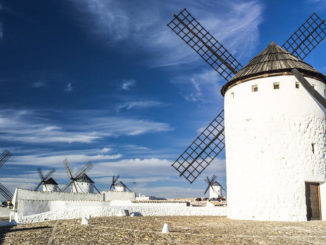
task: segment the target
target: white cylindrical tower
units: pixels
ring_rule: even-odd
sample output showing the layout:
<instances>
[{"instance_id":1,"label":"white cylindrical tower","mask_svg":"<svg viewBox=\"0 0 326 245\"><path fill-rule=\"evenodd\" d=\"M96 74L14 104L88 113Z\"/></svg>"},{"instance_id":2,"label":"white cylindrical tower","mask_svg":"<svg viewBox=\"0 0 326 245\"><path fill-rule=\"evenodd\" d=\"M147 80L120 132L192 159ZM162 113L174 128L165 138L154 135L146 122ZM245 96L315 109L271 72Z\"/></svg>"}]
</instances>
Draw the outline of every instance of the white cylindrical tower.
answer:
<instances>
[{"instance_id":1,"label":"white cylindrical tower","mask_svg":"<svg viewBox=\"0 0 326 245\"><path fill-rule=\"evenodd\" d=\"M86 174L82 174L77 180L76 178L75 184L72 185L72 192L85 193L94 193L94 181L92 181Z\"/></svg>"},{"instance_id":2,"label":"white cylindrical tower","mask_svg":"<svg viewBox=\"0 0 326 245\"><path fill-rule=\"evenodd\" d=\"M217 198L222 197L222 189L221 185L220 185L217 183L212 183L212 184L209 188L209 199L219 199Z\"/></svg>"},{"instance_id":3,"label":"white cylindrical tower","mask_svg":"<svg viewBox=\"0 0 326 245\"><path fill-rule=\"evenodd\" d=\"M326 152L326 121L325 111L290 72L294 68L298 69L314 88L325 98L326 89L325 84L325 76L272 42L265 50L253 59L223 87L222 92L225 97L225 124L226 164L228 199L228 217L233 219L258 220L304 221L313 213L326 214L325 158ZM319 211L316 203L319 199Z\"/></svg>"},{"instance_id":4,"label":"white cylindrical tower","mask_svg":"<svg viewBox=\"0 0 326 245\"><path fill-rule=\"evenodd\" d=\"M114 191L121 192L125 192L126 190L125 186L120 182L118 182L118 183L114 185Z\"/></svg>"},{"instance_id":5,"label":"white cylindrical tower","mask_svg":"<svg viewBox=\"0 0 326 245\"><path fill-rule=\"evenodd\" d=\"M55 192L59 191L59 188L57 182L52 178L47 179L49 180L44 181L43 186L43 191L46 191Z\"/></svg>"}]
</instances>

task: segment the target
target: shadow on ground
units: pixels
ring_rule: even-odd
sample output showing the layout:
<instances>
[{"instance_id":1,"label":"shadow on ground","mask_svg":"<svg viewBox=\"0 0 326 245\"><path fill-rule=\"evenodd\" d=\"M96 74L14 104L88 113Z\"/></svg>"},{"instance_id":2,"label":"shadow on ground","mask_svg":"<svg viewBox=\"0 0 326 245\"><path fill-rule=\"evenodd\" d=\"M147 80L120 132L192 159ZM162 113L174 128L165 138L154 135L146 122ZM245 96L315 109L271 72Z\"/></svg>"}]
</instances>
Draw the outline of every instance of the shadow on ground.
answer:
<instances>
[{"instance_id":1,"label":"shadow on ground","mask_svg":"<svg viewBox=\"0 0 326 245\"><path fill-rule=\"evenodd\" d=\"M0 227L0 245L3 244L3 243L5 239L5 235L8 233L10 233L22 231L29 231L43 229L47 229L52 227L48 226L41 226L37 227L23 228L17 228L13 226L4 226Z\"/></svg>"}]
</instances>

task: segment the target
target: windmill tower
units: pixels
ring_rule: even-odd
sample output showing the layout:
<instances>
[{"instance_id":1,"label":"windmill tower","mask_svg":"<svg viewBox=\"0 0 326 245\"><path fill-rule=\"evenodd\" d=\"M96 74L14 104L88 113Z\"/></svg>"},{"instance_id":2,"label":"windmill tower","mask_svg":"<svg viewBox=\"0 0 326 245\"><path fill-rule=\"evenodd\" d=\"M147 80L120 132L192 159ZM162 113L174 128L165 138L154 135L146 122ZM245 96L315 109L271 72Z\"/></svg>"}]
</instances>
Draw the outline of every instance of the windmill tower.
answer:
<instances>
[{"instance_id":1,"label":"windmill tower","mask_svg":"<svg viewBox=\"0 0 326 245\"><path fill-rule=\"evenodd\" d=\"M314 12L281 47L272 42L243 68L240 64L185 8L167 25L192 48L215 70L227 81L221 92L224 97L224 109L180 156L172 165L175 169L191 183L195 180L224 148L224 130L226 146L226 165L228 196L228 217L234 219L300 221L315 219L322 219L321 212L326 213L326 195L325 174L326 164L325 158L326 150L326 118L325 113L326 77L308 64L302 61L326 36L326 24ZM224 128L224 110L225 112L225 131Z\"/></svg>"},{"instance_id":2,"label":"windmill tower","mask_svg":"<svg viewBox=\"0 0 326 245\"><path fill-rule=\"evenodd\" d=\"M72 192L89 193L94 193L95 191L94 185L95 183L89 176L84 173L82 175L77 178L76 179L76 185L73 185L72 188Z\"/></svg>"},{"instance_id":3,"label":"windmill tower","mask_svg":"<svg viewBox=\"0 0 326 245\"><path fill-rule=\"evenodd\" d=\"M110 187L110 191L112 188L114 191L121 192L131 191L122 181L118 181L118 180L120 176L119 175L117 176L112 176L112 182Z\"/></svg>"},{"instance_id":4,"label":"windmill tower","mask_svg":"<svg viewBox=\"0 0 326 245\"><path fill-rule=\"evenodd\" d=\"M217 199L221 197L222 197L222 186L217 180L217 176L213 175L212 178L206 177L205 181L207 184L208 185L204 193L205 195L209 189L209 199Z\"/></svg>"},{"instance_id":5,"label":"windmill tower","mask_svg":"<svg viewBox=\"0 0 326 245\"><path fill-rule=\"evenodd\" d=\"M64 187L62 191L66 191L72 184L72 188L71 191L77 193L96 193L94 192L100 193L100 192L95 185L94 181L89 178L86 174L85 172L91 168L92 168L92 164L90 162L88 163L82 168L73 176L72 172L71 170L67 159L64 159L64 164L66 168L67 174L70 180L70 182Z\"/></svg>"},{"instance_id":6,"label":"windmill tower","mask_svg":"<svg viewBox=\"0 0 326 245\"><path fill-rule=\"evenodd\" d=\"M57 182L52 178L47 179L45 182L44 180L43 191L58 192L60 191L60 189Z\"/></svg>"}]
</instances>

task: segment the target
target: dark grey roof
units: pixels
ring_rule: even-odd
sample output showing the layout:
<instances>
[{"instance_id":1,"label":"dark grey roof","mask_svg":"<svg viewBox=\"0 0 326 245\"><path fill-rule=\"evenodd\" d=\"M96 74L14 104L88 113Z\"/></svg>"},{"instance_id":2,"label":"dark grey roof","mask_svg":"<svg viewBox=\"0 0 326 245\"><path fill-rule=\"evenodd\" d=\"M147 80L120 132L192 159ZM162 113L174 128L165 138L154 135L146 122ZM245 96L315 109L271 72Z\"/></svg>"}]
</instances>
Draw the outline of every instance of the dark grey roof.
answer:
<instances>
[{"instance_id":1,"label":"dark grey roof","mask_svg":"<svg viewBox=\"0 0 326 245\"><path fill-rule=\"evenodd\" d=\"M223 86L221 92L223 96L228 88L232 85L239 81L263 75L274 74L285 72L291 72L291 70L295 68L305 75L313 77L324 81L326 80L326 76L321 73L308 64L299 59L290 53L273 42L271 42L264 50L255 57L244 67L237 73Z\"/></svg>"},{"instance_id":2,"label":"dark grey roof","mask_svg":"<svg viewBox=\"0 0 326 245\"><path fill-rule=\"evenodd\" d=\"M212 186L213 185L221 186L221 184L217 181L216 180L212 182Z\"/></svg>"},{"instance_id":3,"label":"dark grey roof","mask_svg":"<svg viewBox=\"0 0 326 245\"><path fill-rule=\"evenodd\" d=\"M44 184L49 185L58 185L58 183L52 178L47 179L45 182L44 180Z\"/></svg>"},{"instance_id":4,"label":"dark grey roof","mask_svg":"<svg viewBox=\"0 0 326 245\"><path fill-rule=\"evenodd\" d=\"M94 181L89 178L91 177L88 177L84 172L81 176L76 179L77 182L83 182L90 183L94 183Z\"/></svg>"}]
</instances>

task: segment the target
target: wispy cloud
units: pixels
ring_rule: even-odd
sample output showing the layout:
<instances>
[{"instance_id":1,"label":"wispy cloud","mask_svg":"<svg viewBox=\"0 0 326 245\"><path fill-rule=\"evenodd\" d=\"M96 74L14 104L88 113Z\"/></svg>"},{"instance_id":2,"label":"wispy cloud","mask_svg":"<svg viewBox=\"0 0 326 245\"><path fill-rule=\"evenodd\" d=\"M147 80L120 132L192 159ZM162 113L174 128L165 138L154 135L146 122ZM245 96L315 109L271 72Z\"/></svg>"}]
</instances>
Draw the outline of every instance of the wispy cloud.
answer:
<instances>
[{"instance_id":1,"label":"wispy cloud","mask_svg":"<svg viewBox=\"0 0 326 245\"><path fill-rule=\"evenodd\" d=\"M67 82L66 88L65 86L64 92L68 92L66 93L72 92L73 88L72 85L73 84L69 82L68 84Z\"/></svg>"},{"instance_id":2,"label":"wispy cloud","mask_svg":"<svg viewBox=\"0 0 326 245\"><path fill-rule=\"evenodd\" d=\"M219 98L220 91L220 86L218 82L219 81L217 73L214 70L210 69L209 70L205 70L199 73L187 74L189 75L175 77L171 82L179 88L181 93L185 100L192 102L208 102L217 101L217 98Z\"/></svg>"},{"instance_id":3,"label":"wispy cloud","mask_svg":"<svg viewBox=\"0 0 326 245\"><path fill-rule=\"evenodd\" d=\"M136 85L136 80L130 79L128 80L123 80L121 85L121 89L127 91L131 90L130 89Z\"/></svg>"},{"instance_id":4,"label":"wispy cloud","mask_svg":"<svg viewBox=\"0 0 326 245\"><path fill-rule=\"evenodd\" d=\"M142 48L152 54L152 59L148 59L151 66L174 65L185 63L191 63L199 59L194 53L183 41L178 39L166 26L167 22L172 18L173 14L185 7L192 12L195 17L220 41L234 54L238 57L247 57L254 48L259 39L258 27L262 20L263 7L259 0L235 1L230 1L224 0L220 1L190 0L189 1L181 0L168 4L163 1L138 1L137 4L129 1L95 0L71 0L72 4L84 15L81 21L85 21L84 14L88 15L87 22L92 21L88 25L91 32L102 37L110 43L128 39L133 41L133 47Z\"/></svg>"},{"instance_id":5,"label":"wispy cloud","mask_svg":"<svg viewBox=\"0 0 326 245\"><path fill-rule=\"evenodd\" d=\"M14 110L0 110L0 140L15 142L21 142L33 144L50 143L60 142L69 143L79 142L80 143L90 143L102 138L112 136L117 137L123 135L127 135L131 136L155 132L165 132L173 129L168 124L164 123L156 122L145 120L125 118L123 117L95 116L89 117L90 112L72 112L68 114L75 114L76 121L74 122L65 123L62 121L58 121L54 122L47 119L46 115L29 110Z\"/></svg>"},{"instance_id":6,"label":"wispy cloud","mask_svg":"<svg viewBox=\"0 0 326 245\"><path fill-rule=\"evenodd\" d=\"M36 81L38 82L34 82L32 85L32 87L37 88L45 87L46 85L46 83L42 81Z\"/></svg>"},{"instance_id":7,"label":"wispy cloud","mask_svg":"<svg viewBox=\"0 0 326 245\"><path fill-rule=\"evenodd\" d=\"M116 109L118 111L124 110L139 109L150 108L154 107L158 107L165 106L166 104L161 102L155 101L129 101L131 102L126 102L118 105Z\"/></svg>"}]
</instances>

